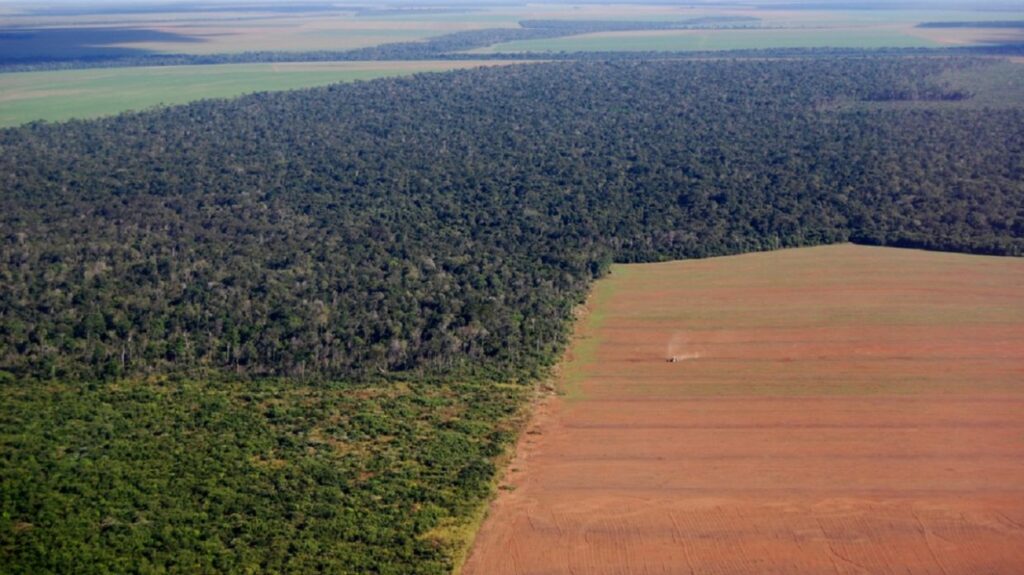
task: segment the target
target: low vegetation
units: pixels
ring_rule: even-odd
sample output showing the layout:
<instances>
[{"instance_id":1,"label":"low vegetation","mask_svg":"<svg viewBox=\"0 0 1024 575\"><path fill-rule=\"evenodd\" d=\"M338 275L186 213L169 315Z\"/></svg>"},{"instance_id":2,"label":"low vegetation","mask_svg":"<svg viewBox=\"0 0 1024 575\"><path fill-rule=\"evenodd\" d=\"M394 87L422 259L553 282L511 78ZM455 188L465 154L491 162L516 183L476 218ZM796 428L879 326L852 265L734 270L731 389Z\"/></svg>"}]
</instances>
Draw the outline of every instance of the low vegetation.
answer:
<instances>
[{"instance_id":1,"label":"low vegetation","mask_svg":"<svg viewBox=\"0 0 1024 575\"><path fill-rule=\"evenodd\" d=\"M514 434L514 416L523 404L524 387L487 384L407 383L305 386L278 379L244 383L207 377L199 380L173 378L102 384L23 380L4 382L0 392L0 553L3 573L333 573L448 574L454 557L468 542L459 529L490 495L495 459Z\"/></svg>"}]
</instances>

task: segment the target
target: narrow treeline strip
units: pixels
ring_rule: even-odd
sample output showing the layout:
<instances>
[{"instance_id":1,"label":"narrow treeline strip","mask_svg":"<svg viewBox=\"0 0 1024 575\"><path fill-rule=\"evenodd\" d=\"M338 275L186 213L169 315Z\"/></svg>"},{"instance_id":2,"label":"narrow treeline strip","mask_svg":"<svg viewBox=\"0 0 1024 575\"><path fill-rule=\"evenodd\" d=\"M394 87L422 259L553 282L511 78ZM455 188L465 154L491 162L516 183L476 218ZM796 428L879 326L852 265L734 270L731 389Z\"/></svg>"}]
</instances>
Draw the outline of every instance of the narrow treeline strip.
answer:
<instances>
[{"instance_id":1,"label":"narrow treeline strip","mask_svg":"<svg viewBox=\"0 0 1024 575\"><path fill-rule=\"evenodd\" d=\"M123 67L312 62L448 60L452 61L481 60L596 61L621 60L649 61L654 60L697 60L720 59L792 58L809 59L902 57L1024 56L1024 42L973 46L958 46L939 48L804 48L741 49L708 51L548 52L465 53L453 52L405 51L401 54L381 51L374 48L362 49L358 52L345 51L280 52L274 51L246 52L202 55L180 54L159 54L126 57L85 59L24 64L0 64L0 74L5 73Z\"/></svg>"},{"instance_id":2,"label":"narrow treeline strip","mask_svg":"<svg viewBox=\"0 0 1024 575\"><path fill-rule=\"evenodd\" d=\"M981 28L1008 29L1024 28L1024 20L1012 20L1010 21L962 21L924 22L917 25L920 28Z\"/></svg>"}]
</instances>

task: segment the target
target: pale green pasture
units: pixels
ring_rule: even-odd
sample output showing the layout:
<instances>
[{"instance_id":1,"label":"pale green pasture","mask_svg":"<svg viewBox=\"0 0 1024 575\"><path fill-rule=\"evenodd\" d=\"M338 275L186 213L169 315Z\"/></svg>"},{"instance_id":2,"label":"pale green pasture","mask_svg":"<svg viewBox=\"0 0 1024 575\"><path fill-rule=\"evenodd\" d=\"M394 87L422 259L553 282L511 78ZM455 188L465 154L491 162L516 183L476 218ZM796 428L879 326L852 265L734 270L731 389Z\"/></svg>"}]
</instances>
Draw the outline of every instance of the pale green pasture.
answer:
<instances>
[{"instance_id":1,"label":"pale green pasture","mask_svg":"<svg viewBox=\"0 0 1024 575\"><path fill-rule=\"evenodd\" d=\"M944 22L1006 21L1024 19L1024 12L1016 11L947 10L864 10L862 11L840 11L831 13L848 22L901 23Z\"/></svg>"},{"instance_id":2,"label":"pale green pasture","mask_svg":"<svg viewBox=\"0 0 1024 575\"><path fill-rule=\"evenodd\" d=\"M174 105L207 98L227 98L255 92L283 90L319 86L334 83L476 66L481 62L350 62L303 64L255 64L116 68L0 74L0 126L13 126L37 120L60 121L76 118L92 118L161 105Z\"/></svg>"},{"instance_id":3,"label":"pale green pasture","mask_svg":"<svg viewBox=\"0 0 1024 575\"><path fill-rule=\"evenodd\" d=\"M688 51L787 48L879 48L934 47L938 43L894 29L864 27L835 29L818 28L718 30L650 31L601 33L549 39L508 42L473 51L479 53L564 52L610 51Z\"/></svg>"}]
</instances>

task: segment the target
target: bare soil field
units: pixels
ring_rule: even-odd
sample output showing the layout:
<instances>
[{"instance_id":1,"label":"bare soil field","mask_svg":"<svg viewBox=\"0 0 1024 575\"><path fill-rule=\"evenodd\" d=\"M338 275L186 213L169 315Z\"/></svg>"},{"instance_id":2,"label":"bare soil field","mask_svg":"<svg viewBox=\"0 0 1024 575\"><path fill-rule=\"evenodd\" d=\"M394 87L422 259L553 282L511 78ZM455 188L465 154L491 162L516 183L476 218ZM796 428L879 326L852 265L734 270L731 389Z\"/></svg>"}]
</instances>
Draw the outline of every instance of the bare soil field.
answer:
<instances>
[{"instance_id":1,"label":"bare soil field","mask_svg":"<svg viewBox=\"0 0 1024 575\"><path fill-rule=\"evenodd\" d=\"M598 283L560 373L562 394L541 406L527 430L463 571L466 575L537 574L622 574L909 573L964 574L1024 572L1024 260L844 245L692 261L615 267L611 277Z\"/></svg>"}]
</instances>

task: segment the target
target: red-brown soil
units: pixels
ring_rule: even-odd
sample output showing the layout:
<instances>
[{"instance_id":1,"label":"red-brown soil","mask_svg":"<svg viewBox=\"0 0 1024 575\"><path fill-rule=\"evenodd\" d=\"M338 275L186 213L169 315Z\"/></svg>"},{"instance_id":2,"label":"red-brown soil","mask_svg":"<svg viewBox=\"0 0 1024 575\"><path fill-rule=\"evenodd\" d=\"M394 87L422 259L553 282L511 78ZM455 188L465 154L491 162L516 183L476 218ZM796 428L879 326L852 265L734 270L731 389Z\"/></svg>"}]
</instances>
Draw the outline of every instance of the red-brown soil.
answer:
<instances>
[{"instance_id":1,"label":"red-brown soil","mask_svg":"<svg viewBox=\"0 0 1024 575\"><path fill-rule=\"evenodd\" d=\"M939 574L1024 573L1024 260L971 256L843 245L675 263L615 267L612 277L599 283L562 369L564 396L552 399L536 412L463 571L466 575L539 574L932 573Z\"/></svg>"}]
</instances>

